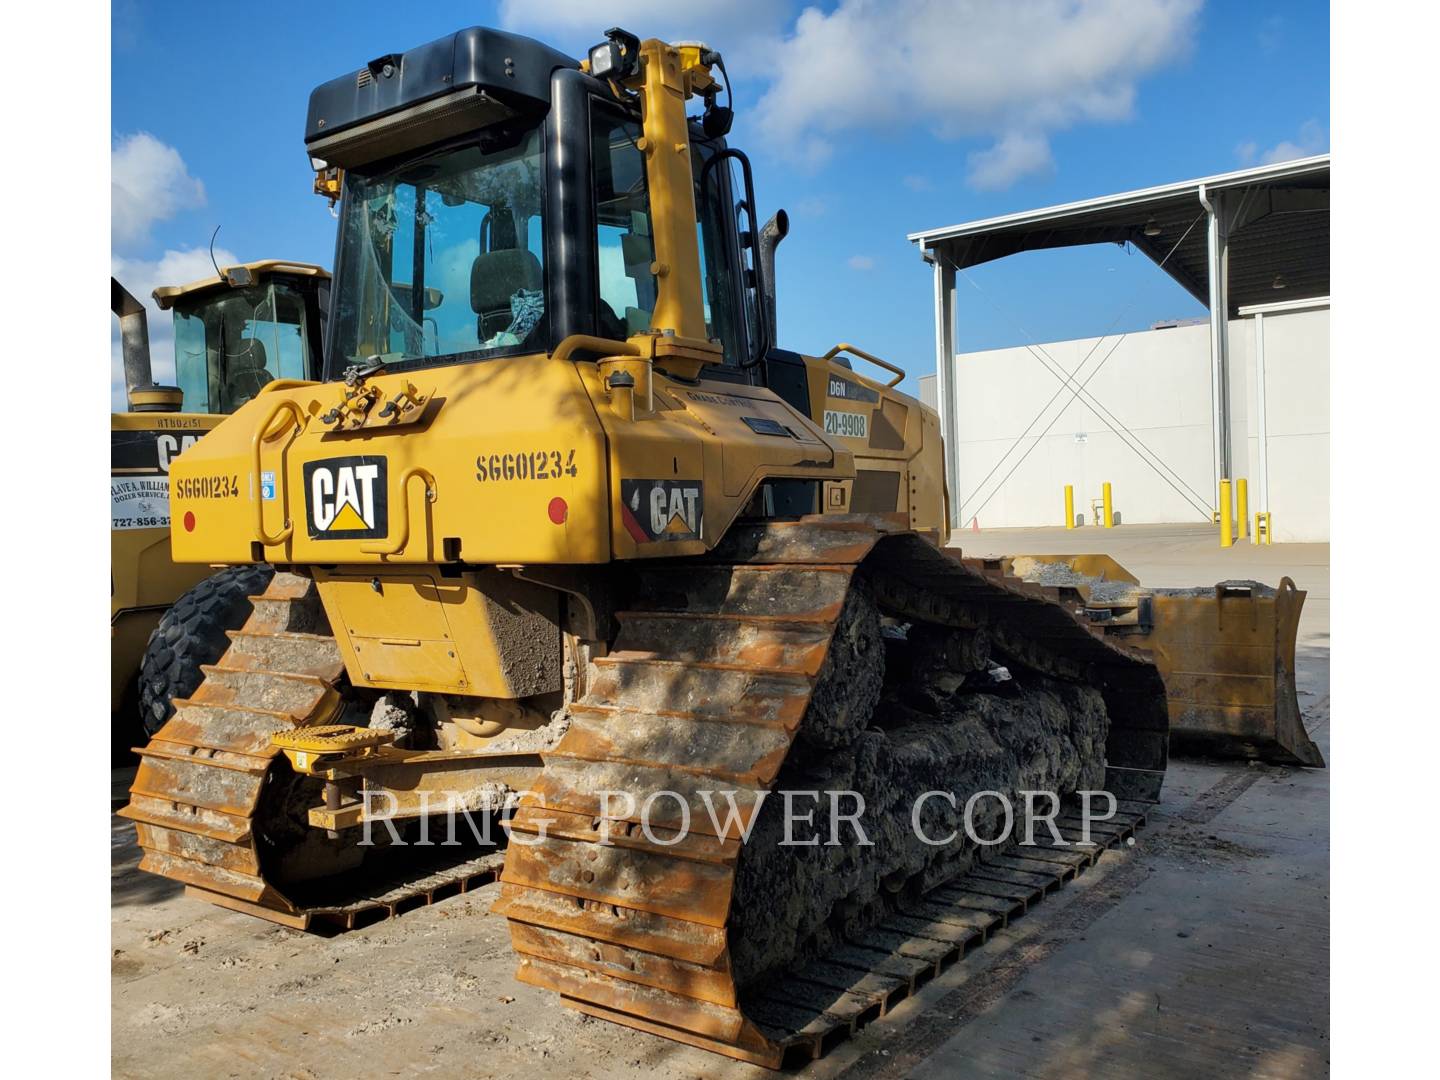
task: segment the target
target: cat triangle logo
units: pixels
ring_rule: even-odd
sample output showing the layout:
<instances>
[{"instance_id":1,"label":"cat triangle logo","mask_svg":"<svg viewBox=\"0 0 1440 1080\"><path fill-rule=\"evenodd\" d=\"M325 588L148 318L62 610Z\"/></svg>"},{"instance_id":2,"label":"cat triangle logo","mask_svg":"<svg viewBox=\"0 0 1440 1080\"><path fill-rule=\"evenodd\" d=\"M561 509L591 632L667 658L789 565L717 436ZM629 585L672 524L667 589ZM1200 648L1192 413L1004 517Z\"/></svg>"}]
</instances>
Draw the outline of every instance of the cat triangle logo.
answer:
<instances>
[{"instance_id":1,"label":"cat triangle logo","mask_svg":"<svg viewBox=\"0 0 1440 1080\"><path fill-rule=\"evenodd\" d=\"M375 456L353 456L306 462L303 468L308 530L310 538L319 540L376 538L386 536L388 531L386 459Z\"/></svg>"},{"instance_id":2,"label":"cat triangle logo","mask_svg":"<svg viewBox=\"0 0 1440 1080\"><path fill-rule=\"evenodd\" d=\"M327 531L365 530L372 527L365 522L353 505L346 503L336 515L328 527Z\"/></svg>"},{"instance_id":3,"label":"cat triangle logo","mask_svg":"<svg viewBox=\"0 0 1440 1080\"><path fill-rule=\"evenodd\" d=\"M621 479L621 522L626 531L637 544L698 540L703 532L703 482L698 480L652 479Z\"/></svg>"}]
</instances>

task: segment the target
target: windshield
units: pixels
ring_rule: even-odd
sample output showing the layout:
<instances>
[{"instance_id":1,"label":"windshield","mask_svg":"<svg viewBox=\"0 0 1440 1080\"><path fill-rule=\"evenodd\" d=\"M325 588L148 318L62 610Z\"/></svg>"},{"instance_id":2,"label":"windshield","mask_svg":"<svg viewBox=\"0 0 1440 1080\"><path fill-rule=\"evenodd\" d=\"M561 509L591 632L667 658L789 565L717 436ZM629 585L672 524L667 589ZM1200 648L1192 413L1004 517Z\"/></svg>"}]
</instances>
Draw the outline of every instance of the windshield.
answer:
<instances>
[{"instance_id":1,"label":"windshield","mask_svg":"<svg viewBox=\"0 0 1440 1080\"><path fill-rule=\"evenodd\" d=\"M391 369L541 349L545 334L542 214L543 168L539 129L490 135L490 142L432 154L375 175L347 172L332 320L331 376L377 354Z\"/></svg>"},{"instance_id":2,"label":"windshield","mask_svg":"<svg viewBox=\"0 0 1440 1080\"><path fill-rule=\"evenodd\" d=\"M211 290L198 297L176 303L173 314L176 379L184 394L184 412L230 414L255 396L263 386L275 378L310 379L309 338L305 300L301 292L277 280L253 287Z\"/></svg>"}]
</instances>

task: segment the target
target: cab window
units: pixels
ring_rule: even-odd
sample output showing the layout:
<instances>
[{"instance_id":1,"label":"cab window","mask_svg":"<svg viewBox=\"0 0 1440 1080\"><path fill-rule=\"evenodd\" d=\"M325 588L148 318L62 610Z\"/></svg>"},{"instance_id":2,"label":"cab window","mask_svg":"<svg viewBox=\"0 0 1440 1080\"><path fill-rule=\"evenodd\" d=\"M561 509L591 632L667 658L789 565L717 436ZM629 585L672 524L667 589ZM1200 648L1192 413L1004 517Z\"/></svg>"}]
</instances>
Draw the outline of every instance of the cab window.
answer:
<instances>
[{"instance_id":1,"label":"cab window","mask_svg":"<svg viewBox=\"0 0 1440 1080\"><path fill-rule=\"evenodd\" d=\"M735 217L725 185L726 177L721 165L712 168L705 184L701 183L702 170L715 149L692 141L692 167L696 185L697 230L702 270L702 287L707 336L722 343L726 367L739 367L746 352L746 346L737 316L735 299L739 280L736 240L733 234Z\"/></svg>"},{"instance_id":2,"label":"cab window","mask_svg":"<svg viewBox=\"0 0 1440 1080\"><path fill-rule=\"evenodd\" d=\"M337 277L332 306L330 377L338 377L345 367L378 356L391 371L465 360L477 360L540 350L547 334L543 231L544 161L539 127L485 130L475 143L427 153L402 162L346 171L337 263L344 271Z\"/></svg>"},{"instance_id":3,"label":"cab window","mask_svg":"<svg viewBox=\"0 0 1440 1080\"><path fill-rule=\"evenodd\" d=\"M273 379L305 379L310 377L309 330L304 296L283 282L273 281L257 286L209 292L193 300L177 303L174 309L174 336L176 379L184 394L183 410L227 415L246 403Z\"/></svg>"},{"instance_id":4,"label":"cab window","mask_svg":"<svg viewBox=\"0 0 1440 1080\"><path fill-rule=\"evenodd\" d=\"M649 329L657 297L657 280L650 270L655 258L643 154L636 145L641 135L640 124L597 103L591 116L592 164L595 185L599 323L602 336L621 340Z\"/></svg>"}]
</instances>

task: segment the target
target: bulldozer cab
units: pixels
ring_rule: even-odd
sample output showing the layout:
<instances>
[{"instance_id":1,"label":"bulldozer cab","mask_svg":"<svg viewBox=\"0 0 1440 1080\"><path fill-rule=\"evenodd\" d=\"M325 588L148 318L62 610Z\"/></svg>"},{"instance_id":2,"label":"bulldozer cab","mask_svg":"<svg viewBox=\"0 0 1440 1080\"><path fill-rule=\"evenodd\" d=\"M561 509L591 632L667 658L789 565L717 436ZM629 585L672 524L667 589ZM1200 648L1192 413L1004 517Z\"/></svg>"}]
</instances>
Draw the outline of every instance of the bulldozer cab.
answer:
<instances>
[{"instance_id":1,"label":"bulldozer cab","mask_svg":"<svg viewBox=\"0 0 1440 1080\"><path fill-rule=\"evenodd\" d=\"M446 546L465 563L594 563L622 558L699 555L737 519L828 513L895 513L938 539L947 533L936 417L896 388L904 372L876 381L852 373L842 345L812 357L775 348L772 253L786 229L783 213L761 227L748 160L727 142L726 80L720 54L700 44L671 45L615 31L580 63L530 38L476 27L404 52L385 55L312 91L304 140L321 194L339 200L336 263L325 340L324 379L343 388L261 396L266 407L242 424L306 416L293 453L267 438L246 470L275 477L276 495L257 508L234 503L196 508L196 530L173 538L186 561L370 562L383 546L387 561L442 562ZM198 358L203 337L210 399L233 405L255 392L254 380L289 377L271 341L218 316L212 325L176 330L186 401L199 397ZM339 438L363 433L388 505L356 508L365 528L335 529L331 504L340 485ZM423 520L406 476L455 493ZM494 506L485 516L457 493L478 482ZM237 426L210 451L227 462L244 440ZM443 449L451 432L474 432L462 456ZM516 525L504 533L485 526L498 514ZM270 325L285 308L277 292Z\"/></svg>"},{"instance_id":2,"label":"bulldozer cab","mask_svg":"<svg viewBox=\"0 0 1440 1080\"><path fill-rule=\"evenodd\" d=\"M685 116L683 98L666 110L684 156L674 162L654 156L657 113L642 121L644 89L624 90L536 42L480 29L455 35L472 43L476 69L450 71L446 110L427 100L418 48L400 66L372 63L376 105L355 96L353 76L346 85L326 84L313 93L307 142L317 165L343 171L334 319L326 374L334 380L349 366L380 362L388 372L553 351L568 337L584 335L618 343L649 334L667 336L718 366L745 372L740 381L764 382L758 358L764 297L753 251L759 243L752 198L739 191L734 167L744 160L701 115ZM688 93L708 92L710 77L701 59L651 43L633 45L632 63L645 48L676 70ZM505 91L494 88L484 67L508 52L518 73ZM472 112L461 131L451 109Z\"/></svg>"},{"instance_id":3,"label":"bulldozer cab","mask_svg":"<svg viewBox=\"0 0 1440 1080\"><path fill-rule=\"evenodd\" d=\"M182 412L203 414L230 414L250 400L266 385L275 379L298 380L314 379L319 375L324 317L330 276L318 266L267 260L226 268L220 276L185 285L160 287L153 294L158 305L173 314L175 379L183 395Z\"/></svg>"}]
</instances>

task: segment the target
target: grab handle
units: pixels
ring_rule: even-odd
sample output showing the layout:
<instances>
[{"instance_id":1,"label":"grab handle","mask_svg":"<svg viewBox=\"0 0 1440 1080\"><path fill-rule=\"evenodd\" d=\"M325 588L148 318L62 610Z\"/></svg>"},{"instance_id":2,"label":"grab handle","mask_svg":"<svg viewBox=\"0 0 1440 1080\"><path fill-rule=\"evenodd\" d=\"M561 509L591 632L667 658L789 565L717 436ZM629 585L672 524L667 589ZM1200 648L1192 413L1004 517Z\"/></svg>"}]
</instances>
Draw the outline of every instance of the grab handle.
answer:
<instances>
[{"instance_id":1,"label":"grab handle","mask_svg":"<svg viewBox=\"0 0 1440 1080\"><path fill-rule=\"evenodd\" d=\"M410 481L417 477L422 478L426 486L426 501L433 502L436 497L434 476L423 467L415 466L407 470L400 479L401 510L397 536L391 543L362 545L361 549L364 553L385 556L398 554L408 546L410 527L410 510L408 493Z\"/></svg>"},{"instance_id":2,"label":"grab handle","mask_svg":"<svg viewBox=\"0 0 1440 1080\"><path fill-rule=\"evenodd\" d=\"M254 502L254 521L256 537L263 546L274 546L284 543L293 533L293 523L289 518L288 495L284 486L284 448L282 448L280 466L276 471L276 500L280 503L284 518L283 526L279 533L271 535L266 532L264 519L264 498L256 498ZM264 421L256 427L251 446L253 480L258 481L262 475L261 466L262 445L276 418L283 412L289 412L302 430L305 424L306 414L297 403L288 398L276 402L266 415Z\"/></svg>"},{"instance_id":3,"label":"grab handle","mask_svg":"<svg viewBox=\"0 0 1440 1080\"><path fill-rule=\"evenodd\" d=\"M848 343L839 343L826 353L823 359L829 361L842 352L848 352L893 373L895 377L886 384L887 388L893 388L906 377L906 372L900 367L866 352Z\"/></svg>"}]
</instances>

